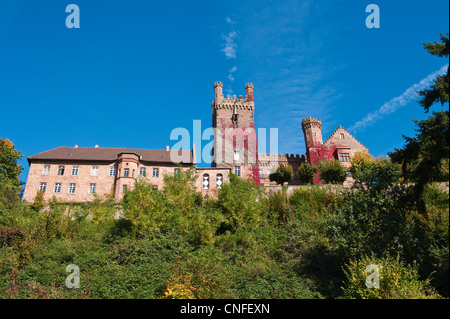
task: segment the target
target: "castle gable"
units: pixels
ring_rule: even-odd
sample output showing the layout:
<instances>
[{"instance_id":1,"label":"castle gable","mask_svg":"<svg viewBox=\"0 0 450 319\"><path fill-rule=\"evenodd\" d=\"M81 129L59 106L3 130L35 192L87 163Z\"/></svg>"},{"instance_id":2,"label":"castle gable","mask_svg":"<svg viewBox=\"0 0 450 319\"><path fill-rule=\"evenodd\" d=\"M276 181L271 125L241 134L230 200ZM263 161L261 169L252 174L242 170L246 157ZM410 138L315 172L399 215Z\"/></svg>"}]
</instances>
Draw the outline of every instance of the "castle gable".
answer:
<instances>
[{"instance_id":1,"label":"castle gable","mask_svg":"<svg viewBox=\"0 0 450 319\"><path fill-rule=\"evenodd\" d=\"M324 147L330 147L349 148L355 151L363 151L368 152L368 149L352 135L340 125L330 136L323 144Z\"/></svg>"}]
</instances>

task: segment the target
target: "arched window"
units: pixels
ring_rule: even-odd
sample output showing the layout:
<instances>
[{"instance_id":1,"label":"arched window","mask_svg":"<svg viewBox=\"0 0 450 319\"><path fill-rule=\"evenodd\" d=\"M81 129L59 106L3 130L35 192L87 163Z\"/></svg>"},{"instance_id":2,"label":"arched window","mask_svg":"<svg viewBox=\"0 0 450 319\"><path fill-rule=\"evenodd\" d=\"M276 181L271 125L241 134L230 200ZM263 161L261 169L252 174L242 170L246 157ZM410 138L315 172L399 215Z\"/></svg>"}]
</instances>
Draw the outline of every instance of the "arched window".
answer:
<instances>
[{"instance_id":1,"label":"arched window","mask_svg":"<svg viewBox=\"0 0 450 319\"><path fill-rule=\"evenodd\" d=\"M203 177L203 189L209 189L209 176L208 174L204 174Z\"/></svg>"},{"instance_id":2,"label":"arched window","mask_svg":"<svg viewBox=\"0 0 450 319\"><path fill-rule=\"evenodd\" d=\"M157 168L153 168L153 175L151 176L155 177L159 177L159 169Z\"/></svg>"},{"instance_id":3,"label":"arched window","mask_svg":"<svg viewBox=\"0 0 450 319\"><path fill-rule=\"evenodd\" d=\"M216 179L216 185L217 189L221 189L221 185L223 184L223 175L221 174L217 174Z\"/></svg>"}]
</instances>

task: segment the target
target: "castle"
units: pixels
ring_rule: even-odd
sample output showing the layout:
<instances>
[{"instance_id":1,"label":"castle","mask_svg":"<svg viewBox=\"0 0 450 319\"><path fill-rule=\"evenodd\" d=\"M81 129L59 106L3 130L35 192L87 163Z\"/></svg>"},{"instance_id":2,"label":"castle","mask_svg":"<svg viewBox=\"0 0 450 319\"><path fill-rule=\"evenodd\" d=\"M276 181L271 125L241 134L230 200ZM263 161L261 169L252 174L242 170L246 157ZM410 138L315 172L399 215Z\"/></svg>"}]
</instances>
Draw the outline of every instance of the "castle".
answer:
<instances>
[{"instance_id":1,"label":"castle","mask_svg":"<svg viewBox=\"0 0 450 319\"><path fill-rule=\"evenodd\" d=\"M192 167L198 176L194 186L201 194L215 196L223 183L229 182L230 172L245 178L252 178L258 185L267 186L275 185L269 179L269 174L275 170L279 164L291 165L295 173L302 162L317 165L323 159L338 159L344 167L349 167L352 156L357 152L368 152L367 148L343 128L339 126L324 143L322 139L321 121L310 117L303 119L301 125L305 140L306 155L272 154L258 153L254 115L255 109L253 83L245 84L245 96L223 96L223 83L217 81L214 85L214 101L212 101L212 125L214 132L211 167L203 168L196 167L196 157L195 144L192 150L173 150L168 146L164 149L103 148L98 146L92 147L60 147L27 157L30 166L23 198L26 202L32 202L39 191L43 192L45 201L54 197L62 201L80 202L93 200L97 196L111 195L118 201L132 188L136 179L141 178L148 180L157 190L164 187L164 174L173 174ZM291 185L301 185L296 175ZM183 160L177 162L173 161L174 155ZM314 183L321 183L317 175Z\"/></svg>"}]
</instances>

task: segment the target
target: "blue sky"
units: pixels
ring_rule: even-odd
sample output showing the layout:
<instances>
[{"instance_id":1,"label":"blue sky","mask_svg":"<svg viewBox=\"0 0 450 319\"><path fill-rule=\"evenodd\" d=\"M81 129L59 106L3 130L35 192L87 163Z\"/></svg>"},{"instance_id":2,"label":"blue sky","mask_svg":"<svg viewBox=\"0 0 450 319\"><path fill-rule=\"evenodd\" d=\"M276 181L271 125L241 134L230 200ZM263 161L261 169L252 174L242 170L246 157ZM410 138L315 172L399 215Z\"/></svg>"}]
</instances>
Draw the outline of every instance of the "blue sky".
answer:
<instances>
[{"instance_id":1,"label":"blue sky","mask_svg":"<svg viewBox=\"0 0 450 319\"><path fill-rule=\"evenodd\" d=\"M428 116L416 102L415 89L428 83L430 76L448 64L448 60L431 56L423 48L423 42L437 41L441 32L449 32L448 0L413 1L359 0L281 1L168 1L44 0L40 1L2 0L0 6L0 137L11 139L26 157L59 146L88 146L146 148L160 148L177 143L170 140L170 131L181 126L192 132L193 120L201 120L203 130L211 125L211 105L214 81L223 81L225 94L245 95L244 83L254 82L256 127L278 129L280 153L305 154L305 149L300 119L311 115L322 120L323 137L327 138L339 124L350 130L375 155L382 155L403 145L402 135L414 136L414 124L410 119L420 119ZM367 4L376 3L380 9L380 29L368 29L365 24ZM66 6L73 3L80 7L80 29L66 28ZM26 180L28 163L22 159L25 170L22 179Z\"/></svg>"}]
</instances>

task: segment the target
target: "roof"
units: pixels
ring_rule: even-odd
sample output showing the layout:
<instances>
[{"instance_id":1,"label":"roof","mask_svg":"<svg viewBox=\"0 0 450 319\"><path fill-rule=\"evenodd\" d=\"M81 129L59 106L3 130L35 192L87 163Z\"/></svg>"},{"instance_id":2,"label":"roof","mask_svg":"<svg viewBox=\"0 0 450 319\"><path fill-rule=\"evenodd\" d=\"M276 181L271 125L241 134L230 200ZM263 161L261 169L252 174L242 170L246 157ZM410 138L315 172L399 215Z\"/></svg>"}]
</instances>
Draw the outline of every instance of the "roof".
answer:
<instances>
[{"instance_id":1,"label":"roof","mask_svg":"<svg viewBox=\"0 0 450 319\"><path fill-rule=\"evenodd\" d=\"M62 146L54 149L50 150L27 157L28 162L35 160L63 160L108 161L113 161L117 160L119 154L124 153L133 153L137 155L142 156L141 161L173 163L170 157L170 152L177 152L177 155L185 155L189 160L188 162L182 161L184 163L193 163L192 151L190 150L170 151L157 149L143 149L121 148L111 148L89 147L68 147Z\"/></svg>"}]
</instances>

